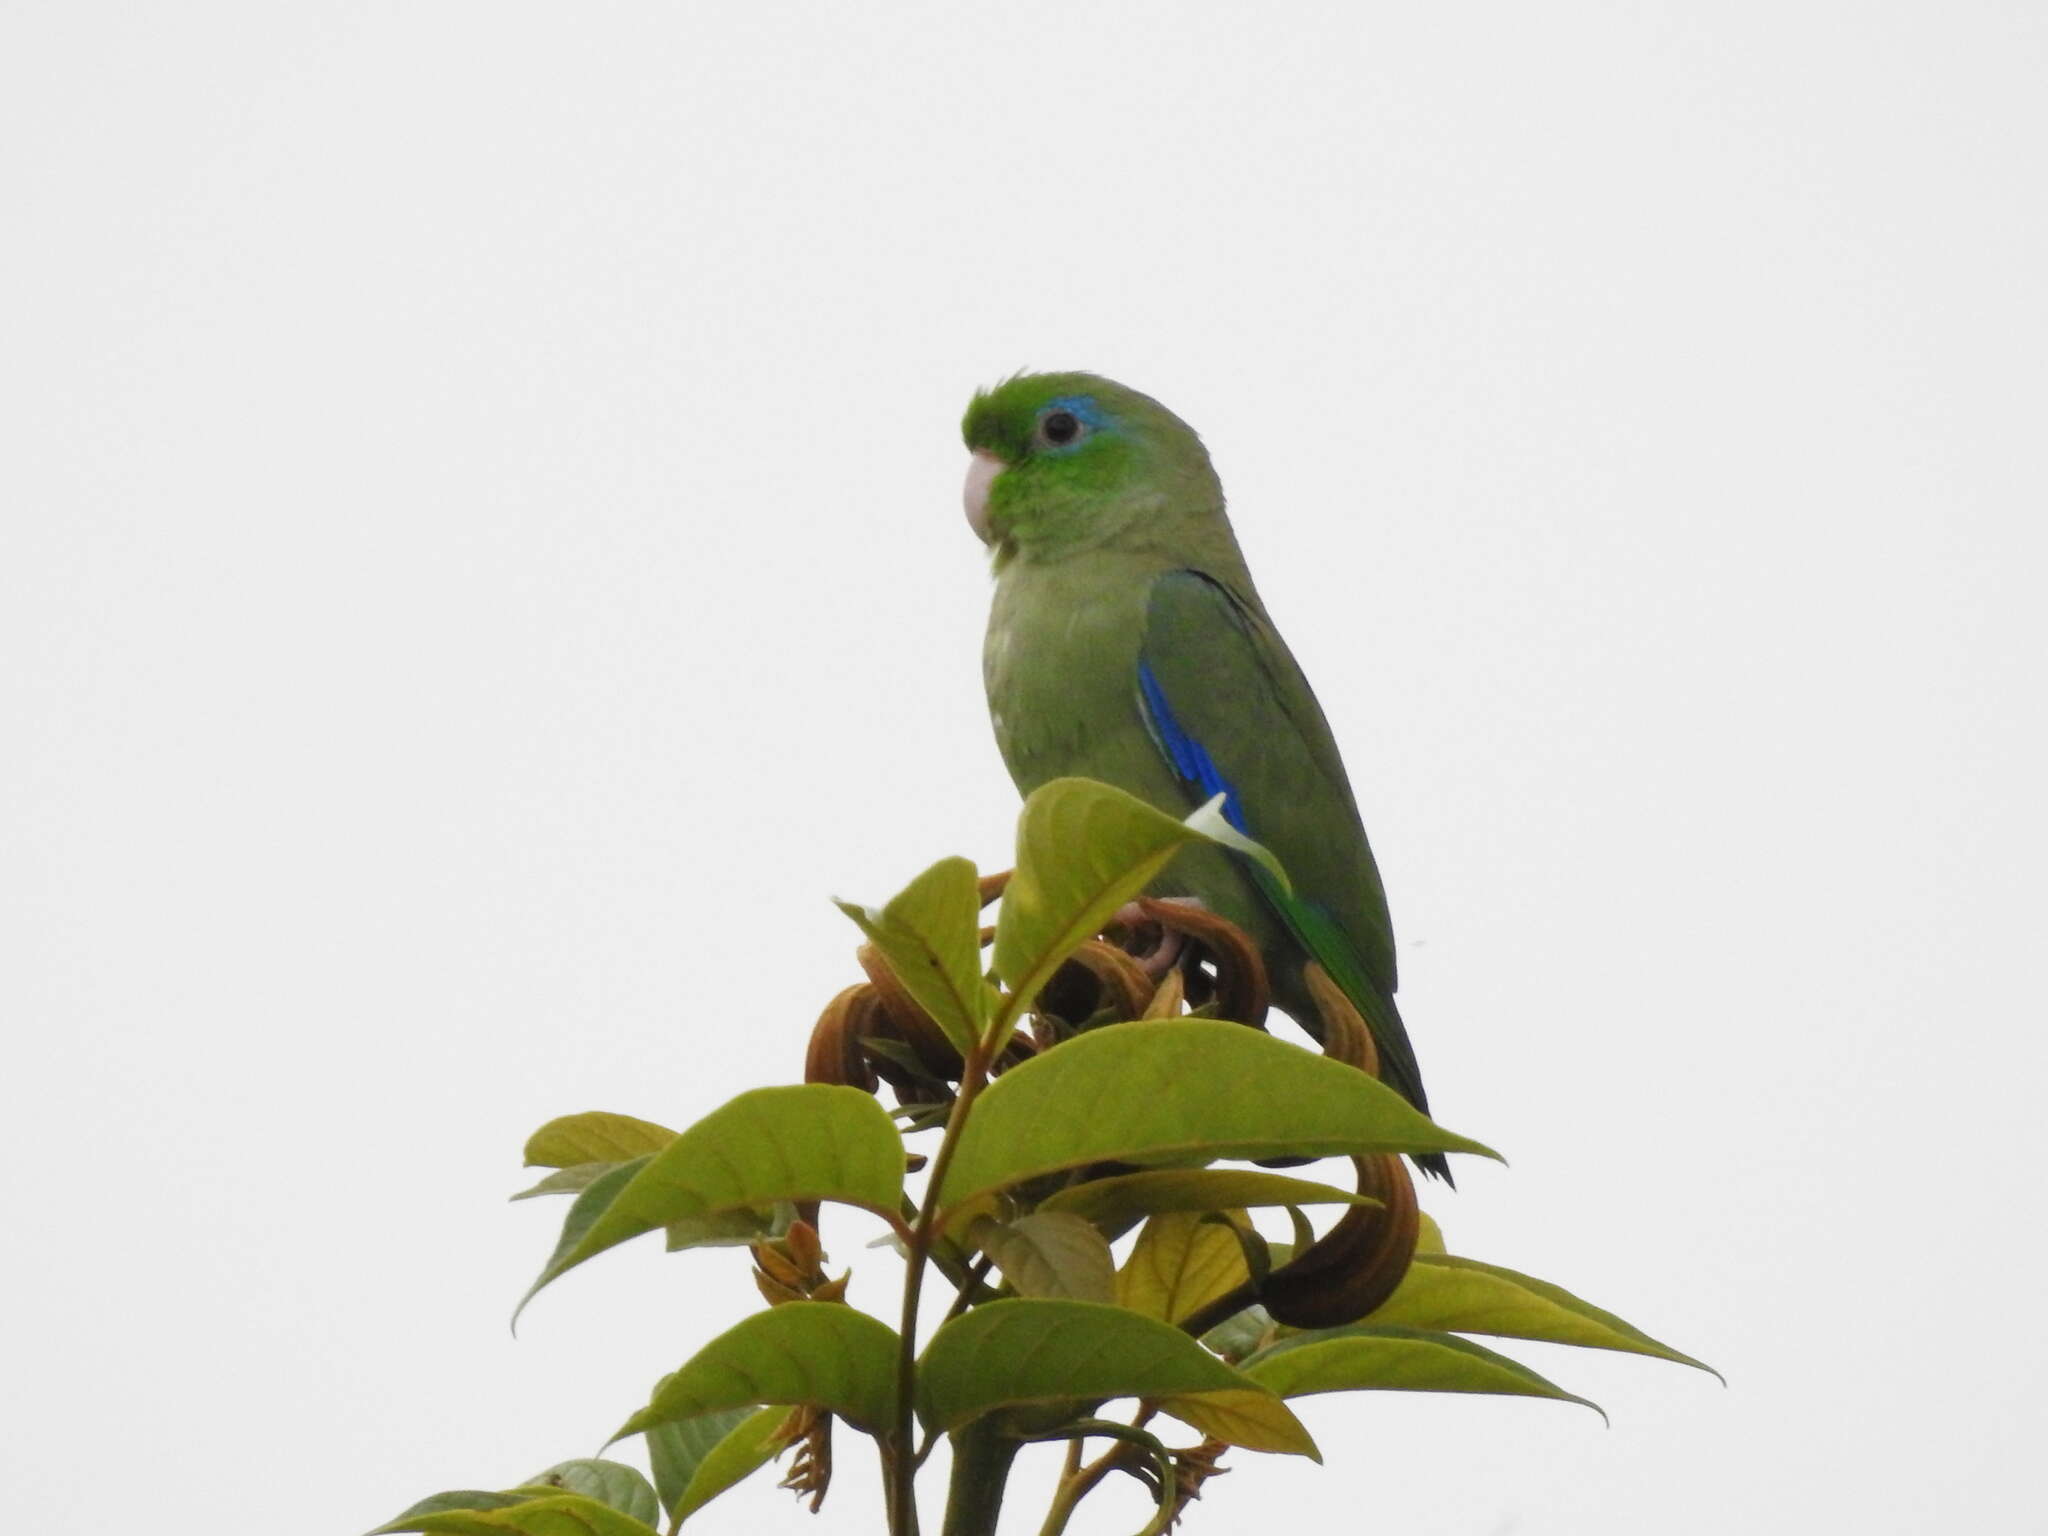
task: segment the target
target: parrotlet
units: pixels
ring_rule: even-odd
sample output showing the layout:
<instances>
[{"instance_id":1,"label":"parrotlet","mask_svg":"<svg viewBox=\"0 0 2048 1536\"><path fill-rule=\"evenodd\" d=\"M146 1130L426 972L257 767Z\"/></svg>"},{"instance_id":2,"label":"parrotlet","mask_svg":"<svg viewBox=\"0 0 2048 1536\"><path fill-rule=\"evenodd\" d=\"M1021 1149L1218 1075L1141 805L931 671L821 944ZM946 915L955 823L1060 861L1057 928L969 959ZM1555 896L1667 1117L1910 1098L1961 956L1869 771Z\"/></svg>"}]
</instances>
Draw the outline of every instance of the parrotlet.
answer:
<instances>
[{"instance_id":1,"label":"parrotlet","mask_svg":"<svg viewBox=\"0 0 2048 1536\"><path fill-rule=\"evenodd\" d=\"M1229 822L1273 852L1289 874L1291 892L1243 856L1211 843L1182 849L1151 894L1194 898L1247 931L1265 955L1275 1002L1313 1034L1320 1028L1303 969L1317 961L1365 1019L1378 1048L1383 1079L1425 1114L1429 1105L1395 997L1398 970L1387 900L1335 739L1313 692L1261 601L1228 520L1221 485L1197 433L1163 405L1138 391L1089 373L1023 374L975 395L965 415L967 521L990 549L995 589L984 651L984 677L995 738L1020 793L1070 774L1103 780L1179 817L1221 792ZM1416 1160L1428 1172L1449 1179L1441 1155Z\"/></svg>"}]
</instances>

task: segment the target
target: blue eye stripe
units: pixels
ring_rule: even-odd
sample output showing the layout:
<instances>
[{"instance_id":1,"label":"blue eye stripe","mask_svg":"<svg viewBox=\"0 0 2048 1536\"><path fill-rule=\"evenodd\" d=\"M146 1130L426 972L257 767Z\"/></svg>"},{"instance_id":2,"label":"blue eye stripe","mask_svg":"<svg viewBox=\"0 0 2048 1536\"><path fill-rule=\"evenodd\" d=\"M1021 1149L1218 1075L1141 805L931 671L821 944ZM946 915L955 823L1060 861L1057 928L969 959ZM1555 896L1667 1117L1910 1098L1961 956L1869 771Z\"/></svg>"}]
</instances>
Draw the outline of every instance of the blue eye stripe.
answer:
<instances>
[{"instance_id":1,"label":"blue eye stripe","mask_svg":"<svg viewBox=\"0 0 2048 1536\"><path fill-rule=\"evenodd\" d=\"M1039 414L1041 420L1047 415L1057 411L1066 411L1091 430L1100 428L1106 419L1093 396L1061 396L1048 401Z\"/></svg>"},{"instance_id":2,"label":"blue eye stripe","mask_svg":"<svg viewBox=\"0 0 2048 1536\"><path fill-rule=\"evenodd\" d=\"M1092 396L1063 396L1051 399L1037 412L1038 436L1041 442L1040 453L1063 454L1072 452L1109 424L1109 419ZM1055 443L1044 438L1044 424L1050 417L1062 413L1069 416L1081 427L1070 440Z\"/></svg>"}]
</instances>

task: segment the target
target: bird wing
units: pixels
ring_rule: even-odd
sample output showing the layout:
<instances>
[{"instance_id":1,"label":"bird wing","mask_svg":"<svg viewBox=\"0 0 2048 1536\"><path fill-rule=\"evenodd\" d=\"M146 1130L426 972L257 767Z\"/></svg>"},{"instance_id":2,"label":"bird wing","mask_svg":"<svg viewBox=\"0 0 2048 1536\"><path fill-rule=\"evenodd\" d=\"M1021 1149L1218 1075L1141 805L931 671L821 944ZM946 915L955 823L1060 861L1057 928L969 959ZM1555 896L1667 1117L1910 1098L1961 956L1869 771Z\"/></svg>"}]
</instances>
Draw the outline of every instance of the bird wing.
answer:
<instances>
[{"instance_id":1,"label":"bird wing","mask_svg":"<svg viewBox=\"0 0 2048 1536\"><path fill-rule=\"evenodd\" d=\"M1290 875L1291 894L1251 861L1245 863L1262 896L1305 951L1337 982L1372 1028L1388 1081L1420 1108L1427 1109L1413 1052L1392 1000L1398 974L1386 897L1334 739L1306 678L1265 614L1201 571L1181 569L1155 577L1150 590L1138 678L1140 706L1155 744L1195 804L1222 793L1230 822L1274 852Z\"/></svg>"}]
</instances>

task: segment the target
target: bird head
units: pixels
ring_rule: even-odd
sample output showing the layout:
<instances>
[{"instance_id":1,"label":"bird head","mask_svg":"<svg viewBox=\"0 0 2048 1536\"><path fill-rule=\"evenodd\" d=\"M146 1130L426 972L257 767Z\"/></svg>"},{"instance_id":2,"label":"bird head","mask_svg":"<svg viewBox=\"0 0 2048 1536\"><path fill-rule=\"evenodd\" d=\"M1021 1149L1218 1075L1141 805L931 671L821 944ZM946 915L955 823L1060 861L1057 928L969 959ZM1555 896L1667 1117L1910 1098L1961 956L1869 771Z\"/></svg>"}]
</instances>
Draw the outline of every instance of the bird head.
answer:
<instances>
[{"instance_id":1,"label":"bird head","mask_svg":"<svg viewBox=\"0 0 2048 1536\"><path fill-rule=\"evenodd\" d=\"M962 422L963 437L972 454L965 490L967 520L1003 565L1010 559L1049 561L1105 545L1139 546L1172 540L1191 522L1222 522L1223 497L1206 452L1194 431L1157 401L1108 379L1085 373L1022 374L975 395Z\"/></svg>"}]
</instances>

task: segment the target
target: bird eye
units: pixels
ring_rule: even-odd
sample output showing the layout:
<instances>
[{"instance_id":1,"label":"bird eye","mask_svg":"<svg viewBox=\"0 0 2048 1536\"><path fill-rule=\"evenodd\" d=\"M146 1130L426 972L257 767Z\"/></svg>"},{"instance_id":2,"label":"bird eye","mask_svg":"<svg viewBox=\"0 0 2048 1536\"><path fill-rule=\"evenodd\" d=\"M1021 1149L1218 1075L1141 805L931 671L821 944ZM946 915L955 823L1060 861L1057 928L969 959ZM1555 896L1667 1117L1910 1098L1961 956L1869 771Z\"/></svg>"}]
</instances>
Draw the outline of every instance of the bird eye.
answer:
<instances>
[{"instance_id":1,"label":"bird eye","mask_svg":"<svg viewBox=\"0 0 2048 1536\"><path fill-rule=\"evenodd\" d=\"M1046 416L1040 427L1045 440L1055 446L1064 446L1076 440L1081 432L1081 422L1071 411L1057 409Z\"/></svg>"}]
</instances>

